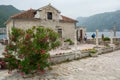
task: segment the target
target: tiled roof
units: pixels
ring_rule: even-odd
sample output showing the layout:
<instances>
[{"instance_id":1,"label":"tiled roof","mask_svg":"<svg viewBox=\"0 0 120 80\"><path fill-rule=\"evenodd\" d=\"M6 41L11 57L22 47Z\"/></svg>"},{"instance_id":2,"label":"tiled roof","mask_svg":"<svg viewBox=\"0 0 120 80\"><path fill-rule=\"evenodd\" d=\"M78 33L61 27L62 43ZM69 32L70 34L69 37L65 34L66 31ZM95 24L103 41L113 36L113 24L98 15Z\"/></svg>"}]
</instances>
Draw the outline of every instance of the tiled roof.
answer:
<instances>
[{"instance_id":1,"label":"tiled roof","mask_svg":"<svg viewBox=\"0 0 120 80\"><path fill-rule=\"evenodd\" d=\"M12 19L36 19L34 17L36 13L36 10L31 9L26 11L25 11L15 15L11 16ZM65 16L61 15L62 19L59 21L66 22L78 22L76 20L69 18Z\"/></svg>"},{"instance_id":2,"label":"tiled roof","mask_svg":"<svg viewBox=\"0 0 120 80\"><path fill-rule=\"evenodd\" d=\"M32 9L25 11L15 15L11 16L11 18L24 19L34 19L34 16L36 11Z\"/></svg>"},{"instance_id":3,"label":"tiled roof","mask_svg":"<svg viewBox=\"0 0 120 80\"><path fill-rule=\"evenodd\" d=\"M72 19L68 17L61 15L62 19L61 21L70 22L77 22L77 20Z\"/></svg>"}]
</instances>

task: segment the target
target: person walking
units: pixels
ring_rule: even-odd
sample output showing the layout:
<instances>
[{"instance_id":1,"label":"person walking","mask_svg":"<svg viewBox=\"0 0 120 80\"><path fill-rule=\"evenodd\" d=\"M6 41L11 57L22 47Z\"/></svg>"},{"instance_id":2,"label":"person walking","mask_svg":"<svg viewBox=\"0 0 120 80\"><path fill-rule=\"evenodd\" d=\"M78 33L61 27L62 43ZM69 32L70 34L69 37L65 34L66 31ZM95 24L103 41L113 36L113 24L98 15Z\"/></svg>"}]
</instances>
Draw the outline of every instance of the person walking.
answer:
<instances>
[{"instance_id":1,"label":"person walking","mask_svg":"<svg viewBox=\"0 0 120 80\"><path fill-rule=\"evenodd\" d=\"M87 35L85 33L84 40L86 44L87 39Z\"/></svg>"}]
</instances>

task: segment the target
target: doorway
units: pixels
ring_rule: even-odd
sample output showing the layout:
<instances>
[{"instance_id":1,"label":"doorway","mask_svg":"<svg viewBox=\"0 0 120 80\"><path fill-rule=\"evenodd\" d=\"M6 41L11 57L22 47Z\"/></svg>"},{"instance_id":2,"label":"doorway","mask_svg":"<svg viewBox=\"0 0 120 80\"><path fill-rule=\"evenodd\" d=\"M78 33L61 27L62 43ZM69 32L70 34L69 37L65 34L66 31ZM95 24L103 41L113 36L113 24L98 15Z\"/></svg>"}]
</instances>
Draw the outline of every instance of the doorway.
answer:
<instances>
[{"instance_id":1,"label":"doorway","mask_svg":"<svg viewBox=\"0 0 120 80\"><path fill-rule=\"evenodd\" d=\"M83 39L83 30L80 30L80 43Z\"/></svg>"}]
</instances>

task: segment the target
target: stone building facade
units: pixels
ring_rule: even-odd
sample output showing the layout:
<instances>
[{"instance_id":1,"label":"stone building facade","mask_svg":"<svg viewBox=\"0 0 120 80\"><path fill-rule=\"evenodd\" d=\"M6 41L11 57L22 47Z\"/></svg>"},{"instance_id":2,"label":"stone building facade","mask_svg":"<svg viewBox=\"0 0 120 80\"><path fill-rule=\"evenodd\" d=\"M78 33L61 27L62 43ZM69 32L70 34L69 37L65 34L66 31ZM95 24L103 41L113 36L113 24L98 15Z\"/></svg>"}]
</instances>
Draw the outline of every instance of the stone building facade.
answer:
<instances>
[{"instance_id":1,"label":"stone building facade","mask_svg":"<svg viewBox=\"0 0 120 80\"><path fill-rule=\"evenodd\" d=\"M86 28L85 27L77 26L76 29L76 38L78 42L82 43L84 40L84 39L86 32Z\"/></svg>"},{"instance_id":2,"label":"stone building facade","mask_svg":"<svg viewBox=\"0 0 120 80\"><path fill-rule=\"evenodd\" d=\"M9 41L9 35L8 35L11 31L11 28L14 27L20 28L26 30L24 29L32 28L34 26L39 26L48 27L54 30L59 33L64 40L67 39L71 39L73 41L77 40L75 39L76 33L75 31L76 27L76 23L77 21L73 19L67 17L60 14L61 12L54 7L50 4L48 5L43 7L36 10L31 9L20 13L10 17L10 18L6 23L7 31L7 37Z\"/></svg>"}]
</instances>

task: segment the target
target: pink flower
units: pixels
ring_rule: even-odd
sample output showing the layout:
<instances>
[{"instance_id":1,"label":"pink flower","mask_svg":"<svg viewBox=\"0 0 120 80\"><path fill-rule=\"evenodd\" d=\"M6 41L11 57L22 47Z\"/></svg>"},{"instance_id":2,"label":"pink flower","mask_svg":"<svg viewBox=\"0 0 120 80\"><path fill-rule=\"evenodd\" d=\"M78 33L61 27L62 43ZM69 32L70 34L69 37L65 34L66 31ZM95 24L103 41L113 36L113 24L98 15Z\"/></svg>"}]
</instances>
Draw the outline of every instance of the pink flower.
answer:
<instances>
[{"instance_id":1,"label":"pink flower","mask_svg":"<svg viewBox=\"0 0 120 80\"><path fill-rule=\"evenodd\" d=\"M22 67L23 66L19 65L18 68L21 69Z\"/></svg>"},{"instance_id":2,"label":"pink flower","mask_svg":"<svg viewBox=\"0 0 120 80\"><path fill-rule=\"evenodd\" d=\"M31 37L30 34L26 34L25 39L29 39Z\"/></svg>"},{"instance_id":3,"label":"pink flower","mask_svg":"<svg viewBox=\"0 0 120 80\"><path fill-rule=\"evenodd\" d=\"M40 53L43 54L47 51L44 50L40 50Z\"/></svg>"},{"instance_id":4,"label":"pink flower","mask_svg":"<svg viewBox=\"0 0 120 80\"><path fill-rule=\"evenodd\" d=\"M6 49L3 51L8 52L8 50Z\"/></svg>"},{"instance_id":5,"label":"pink flower","mask_svg":"<svg viewBox=\"0 0 120 80\"><path fill-rule=\"evenodd\" d=\"M38 66L38 71L40 68L40 64L36 65Z\"/></svg>"},{"instance_id":6,"label":"pink flower","mask_svg":"<svg viewBox=\"0 0 120 80\"><path fill-rule=\"evenodd\" d=\"M0 64L5 65L5 62L3 61L1 61Z\"/></svg>"}]
</instances>

